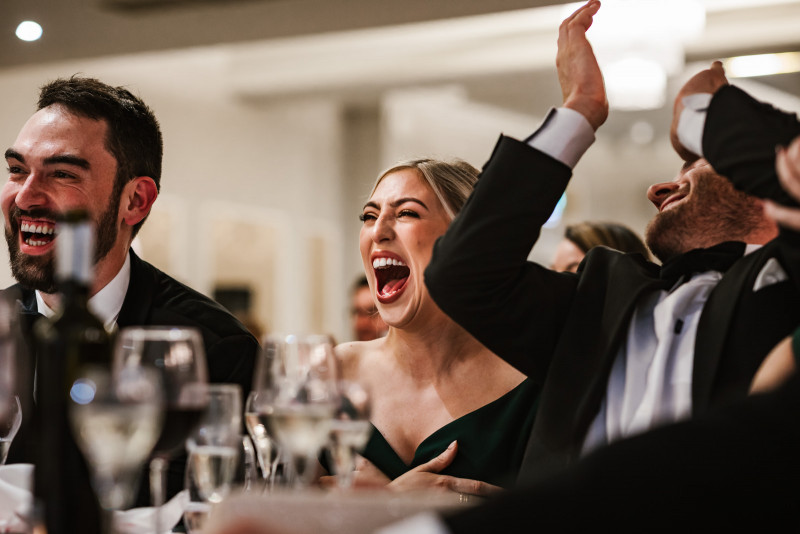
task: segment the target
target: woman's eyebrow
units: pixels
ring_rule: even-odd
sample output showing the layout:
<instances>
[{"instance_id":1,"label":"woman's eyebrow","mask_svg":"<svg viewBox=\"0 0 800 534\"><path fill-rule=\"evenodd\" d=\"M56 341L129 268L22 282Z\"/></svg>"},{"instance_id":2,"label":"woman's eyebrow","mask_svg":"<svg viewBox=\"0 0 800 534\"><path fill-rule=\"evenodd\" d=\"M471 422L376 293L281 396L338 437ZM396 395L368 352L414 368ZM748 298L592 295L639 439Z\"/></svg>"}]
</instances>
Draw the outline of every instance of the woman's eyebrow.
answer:
<instances>
[{"instance_id":1,"label":"woman's eyebrow","mask_svg":"<svg viewBox=\"0 0 800 534\"><path fill-rule=\"evenodd\" d=\"M418 204L427 210L428 208L422 201L416 198L412 197L405 197L393 201L389 203L389 206L395 208L407 202L413 202ZM380 210L380 205L374 201L370 201L365 204L363 210L369 207Z\"/></svg>"}]
</instances>

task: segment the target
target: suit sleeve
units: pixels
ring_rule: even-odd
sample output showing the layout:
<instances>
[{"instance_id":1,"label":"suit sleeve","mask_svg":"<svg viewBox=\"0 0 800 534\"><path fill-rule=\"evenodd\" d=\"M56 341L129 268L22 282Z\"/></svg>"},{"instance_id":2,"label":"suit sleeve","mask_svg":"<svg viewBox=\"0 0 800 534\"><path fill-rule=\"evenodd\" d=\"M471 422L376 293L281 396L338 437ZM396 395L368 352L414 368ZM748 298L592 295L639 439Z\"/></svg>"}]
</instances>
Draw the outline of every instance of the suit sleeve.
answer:
<instances>
[{"instance_id":1,"label":"suit sleeve","mask_svg":"<svg viewBox=\"0 0 800 534\"><path fill-rule=\"evenodd\" d=\"M729 178L738 189L762 198L768 198L783 204L794 206L799 204L780 187L775 169L775 149L780 145L788 145L800 132L800 125L795 114L785 112L757 100L735 86L725 86L715 93L709 107L703 134L703 151L706 158L719 173Z\"/></svg>"},{"instance_id":2,"label":"suit sleeve","mask_svg":"<svg viewBox=\"0 0 800 534\"><path fill-rule=\"evenodd\" d=\"M543 380L577 283L576 275L553 272L527 260L527 256L567 185L572 172L568 167L526 144L507 137L501 137L471 196L444 236L436 242L431 262L425 273L428 290L441 309L492 351L538 382Z\"/></svg>"}]
</instances>

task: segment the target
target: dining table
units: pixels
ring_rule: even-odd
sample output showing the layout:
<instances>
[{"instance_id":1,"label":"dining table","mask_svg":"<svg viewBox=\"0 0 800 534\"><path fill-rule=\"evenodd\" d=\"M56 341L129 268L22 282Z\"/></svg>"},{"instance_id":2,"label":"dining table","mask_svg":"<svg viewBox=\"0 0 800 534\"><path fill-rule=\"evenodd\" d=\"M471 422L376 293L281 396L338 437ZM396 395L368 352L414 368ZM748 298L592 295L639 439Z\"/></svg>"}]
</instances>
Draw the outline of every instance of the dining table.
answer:
<instances>
[{"instance_id":1,"label":"dining table","mask_svg":"<svg viewBox=\"0 0 800 534\"><path fill-rule=\"evenodd\" d=\"M265 493L242 492L234 493L212 508L202 530L202 534L230 534L313 533L326 534L330 533L365 534L373 532L379 528L424 512L437 513L453 512L478 503L482 498L448 491L436 490L394 491L383 489L353 489L345 491L327 490L312 488L300 490L276 490Z\"/></svg>"}]
</instances>

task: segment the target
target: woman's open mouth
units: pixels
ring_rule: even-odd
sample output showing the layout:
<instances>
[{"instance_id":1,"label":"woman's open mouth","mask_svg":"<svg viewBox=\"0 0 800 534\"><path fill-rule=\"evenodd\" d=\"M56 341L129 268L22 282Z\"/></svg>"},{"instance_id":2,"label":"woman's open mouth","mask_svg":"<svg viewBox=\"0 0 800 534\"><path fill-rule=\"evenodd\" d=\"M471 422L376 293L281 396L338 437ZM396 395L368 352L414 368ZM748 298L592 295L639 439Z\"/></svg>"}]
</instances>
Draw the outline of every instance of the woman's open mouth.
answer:
<instances>
[{"instance_id":1,"label":"woman's open mouth","mask_svg":"<svg viewBox=\"0 0 800 534\"><path fill-rule=\"evenodd\" d=\"M373 257L372 263L376 278L377 287L376 290L378 300L383 303L388 303L397 299L405 288L410 275L410 270L406 264L400 259L396 257L385 255Z\"/></svg>"}]
</instances>

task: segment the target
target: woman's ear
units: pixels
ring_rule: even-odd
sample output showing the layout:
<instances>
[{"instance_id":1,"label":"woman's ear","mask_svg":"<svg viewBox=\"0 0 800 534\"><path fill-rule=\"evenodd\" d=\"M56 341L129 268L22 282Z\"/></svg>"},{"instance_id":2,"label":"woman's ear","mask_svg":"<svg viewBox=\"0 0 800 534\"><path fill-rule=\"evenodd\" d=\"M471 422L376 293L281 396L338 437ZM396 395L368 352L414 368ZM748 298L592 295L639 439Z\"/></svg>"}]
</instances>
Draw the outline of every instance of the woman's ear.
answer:
<instances>
[{"instance_id":1,"label":"woman's ear","mask_svg":"<svg viewBox=\"0 0 800 534\"><path fill-rule=\"evenodd\" d=\"M144 219L149 213L152 206L158 195L158 191L155 182L152 178L145 176L141 176L135 178L128 182L124 188L120 201L120 212L125 223L132 227Z\"/></svg>"}]
</instances>

